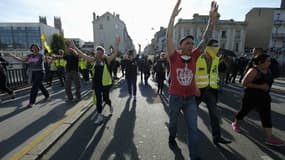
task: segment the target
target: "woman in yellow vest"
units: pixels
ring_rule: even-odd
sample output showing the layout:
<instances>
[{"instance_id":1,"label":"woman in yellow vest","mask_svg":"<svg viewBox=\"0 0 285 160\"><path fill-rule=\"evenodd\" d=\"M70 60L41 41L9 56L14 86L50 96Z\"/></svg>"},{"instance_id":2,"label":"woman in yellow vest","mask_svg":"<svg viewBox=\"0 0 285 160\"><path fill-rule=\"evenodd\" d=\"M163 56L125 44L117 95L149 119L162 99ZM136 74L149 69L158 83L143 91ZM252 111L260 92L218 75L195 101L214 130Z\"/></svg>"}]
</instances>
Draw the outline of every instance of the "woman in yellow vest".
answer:
<instances>
[{"instance_id":1,"label":"woman in yellow vest","mask_svg":"<svg viewBox=\"0 0 285 160\"><path fill-rule=\"evenodd\" d=\"M85 84L87 84L89 80L89 71L87 67L88 62L87 61L85 58L80 58L79 61L79 67L82 74L83 78L85 82Z\"/></svg>"},{"instance_id":2,"label":"woman in yellow vest","mask_svg":"<svg viewBox=\"0 0 285 160\"><path fill-rule=\"evenodd\" d=\"M58 57L56 60L56 64L58 77L60 81L62 87L63 85L64 87L65 75L64 77L65 73L65 70L66 62L64 58L63 59L64 54L64 50L63 49L59 49L58 52L61 57Z\"/></svg>"},{"instance_id":3,"label":"woman in yellow vest","mask_svg":"<svg viewBox=\"0 0 285 160\"><path fill-rule=\"evenodd\" d=\"M208 43L205 49L205 52L198 57L196 64L196 73L195 78L197 86L200 90L200 97L197 97L196 100L198 106L203 101L205 102L209 113L212 131L213 142L216 144L220 143L225 144L231 143L232 142L221 137L220 127L219 123L219 119L217 113L217 107L218 85L218 73L219 58L217 55L217 53L219 49L217 40L211 39Z\"/></svg>"},{"instance_id":4,"label":"woman in yellow vest","mask_svg":"<svg viewBox=\"0 0 285 160\"><path fill-rule=\"evenodd\" d=\"M110 56L106 56L105 54L105 50L103 47L99 46L95 49L96 53L95 57L91 56L89 56L81 51L76 47L72 41L68 41L68 45L70 48L72 50L79 56L86 59L87 61L92 62L96 62L94 63L93 72L95 74L91 75L93 76L92 89L95 90L96 100L96 105L98 114L94 122L96 124L100 124L104 119L103 115L102 114L102 99L109 105L110 109L110 113L112 114L113 110L109 96L109 91L112 84L112 79L110 73L108 69L108 66L113 59L117 56L119 47L120 40L119 36L117 39L116 37L115 52Z\"/></svg>"}]
</instances>

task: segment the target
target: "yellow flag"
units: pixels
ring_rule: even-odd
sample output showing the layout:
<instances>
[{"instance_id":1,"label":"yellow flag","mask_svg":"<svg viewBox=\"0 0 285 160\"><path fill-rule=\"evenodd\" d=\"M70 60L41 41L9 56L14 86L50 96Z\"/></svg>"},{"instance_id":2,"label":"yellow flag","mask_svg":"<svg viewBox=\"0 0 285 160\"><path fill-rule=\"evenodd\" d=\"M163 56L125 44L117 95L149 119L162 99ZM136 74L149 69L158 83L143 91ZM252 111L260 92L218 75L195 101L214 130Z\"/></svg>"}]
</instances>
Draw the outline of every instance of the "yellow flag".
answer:
<instances>
[{"instance_id":1,"label":"yellow flag","mask_svg":"<svg viewBox=\"0 0 285 160\"><path fill-rule=\"evenodd\" d=\"M45 33L42 33L41 35L41 39L44 45L44 48L49 52L47 53L51 53L51 50L46 40L46 36Z\"/></svg>"}]
</instances>

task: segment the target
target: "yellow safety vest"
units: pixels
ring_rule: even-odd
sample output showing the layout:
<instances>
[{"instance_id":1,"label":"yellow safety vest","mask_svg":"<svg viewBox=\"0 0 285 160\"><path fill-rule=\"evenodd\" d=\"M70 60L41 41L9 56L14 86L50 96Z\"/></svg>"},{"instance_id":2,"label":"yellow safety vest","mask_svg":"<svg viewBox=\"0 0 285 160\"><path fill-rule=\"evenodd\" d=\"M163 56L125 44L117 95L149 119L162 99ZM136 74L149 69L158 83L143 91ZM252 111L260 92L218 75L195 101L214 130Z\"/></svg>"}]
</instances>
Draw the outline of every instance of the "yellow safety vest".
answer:
<instances>
[{"instance_id":1,"label":"yellow safety vest","mask_svg":"<svg viewBox=\"0 0 285 160\"><path fill-rule=\"evenodd\" d=\"M56 66L59 67L65 67L66 65L66 61L65 60L60 58L61 59L57 59L56 62Z\"/></svg>"},{"instance_id":2,"label":"yellow safety vest","mask_svg":"<svg viewBox=\"0 0 285 160\"><path fill-rule=\"evenodd\" d=\"M216 57L212 58L212 62L211 67L209 72L208 74L207 68L207 64L205 58L200 55L196 63L196 72L195 77L196 83L198 88L204 88L209 86L210 87L216 89L218 88L218 79L219 79L218 75L218 71L219 57L215 56Z\"/></svg>"},{"instance_id":3,"label":"yellow safety vest","mask_svg":"<svg viewBox=\"0 0 285 160\"><path fill-rule=\"evenodd\" d=\"M52 71L56 71L57 69L56 65L57 66L56 60L52 60L50 64L50 70Z\"/></svg>"},{"instance_id":4,"label":"yellow safety vest","mask_svg":"<svg viewBox=\"0 0 285 160\"><path fill-rule=\"evenodd\" d=\"M108 64L104 63L103 70L102 80L102 84L103 86L107 86L112 85L112 80L111 76L107 67L107 65ZM95 71L95 66L93 66L91 70L92 74L93 78L94 77Z\"/></svg>"},{"instance_id":5,"label":"yellow safety vest","mask_svg":"<svg viewBox=\"0 0 285 160\"><path fill-rule=\"evenodd\" d=\"M83 58L80 58L79 63L79 68L83 70L83 69L87 69L87 60Z\"/></svg>"}]
</instances>

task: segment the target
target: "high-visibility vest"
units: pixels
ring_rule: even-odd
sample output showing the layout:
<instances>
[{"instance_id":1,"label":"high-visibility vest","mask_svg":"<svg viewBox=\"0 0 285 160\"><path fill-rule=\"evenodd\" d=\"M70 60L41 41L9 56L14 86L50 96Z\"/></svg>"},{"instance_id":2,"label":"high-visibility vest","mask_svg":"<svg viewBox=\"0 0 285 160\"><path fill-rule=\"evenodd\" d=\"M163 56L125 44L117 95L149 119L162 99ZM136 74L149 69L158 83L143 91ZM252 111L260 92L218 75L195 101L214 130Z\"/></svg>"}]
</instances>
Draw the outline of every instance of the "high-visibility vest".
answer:
<instances>
[{"instance_id":1,"label":"high-visibility vest","mask_svg":"<svg viewBox=\"0 0 285 160\"><path fill-rule=\"evenodd\" d=\"M212 58L212 62L211 67L209 73L208 72L207 64L205 59L202 54L201 54L197 60L196 65L196 72L195 77L196 83L198 88L204 88L209 86L210 87L216 89L218 88L218 79L219 79L218 75L218 71L219 57L215 56L216 57Z\"/></svg>"},{"instance_id":2,"label":"high-visibility vest","mask_svg":"<svg viewBox=\"0 0 285 160\"><path fill-rule=\"evenodd\" d=\"M66 61L64 59L60 58L61 59L57 59L56 62L56 66L59 67L65 67L66 65Z\"/></svg>"},{"instance_id":3,"label":"high-visibility vest","mask_svg":"<svg viewBox=\"0 0 285 160\"><path fill-rule=\"evenodd\" d=\"M56 71L57 69L56 65L57 67L56 60L52 60L50 63L50 70L52 71Z\"/></svg>"},{"instance_id":4,"label":"high-visibility vest","mask_svg":"<svg viewBox=\"0 0 285 160\"><path fill-rule=\"evenodd\" d=\"M79 68L83 70L83 69L87 69L87 60L83 58L80 58L79 61Z\"/></svg>"},{"instance_id":5,"label":"high-visibility vest","mask_svg":"<svg viewBox=\"0 0 285 160\"><path fill-rule=\"evenodd\" d=\"M106 63L104 63L103 70L102 80L102 84L103 86L107 86L112 85L112 79L110 74ZM91 70L92 73L92 77L94 77L95 73L95 65L94 65Z\"/></svg>"}]
</instances>

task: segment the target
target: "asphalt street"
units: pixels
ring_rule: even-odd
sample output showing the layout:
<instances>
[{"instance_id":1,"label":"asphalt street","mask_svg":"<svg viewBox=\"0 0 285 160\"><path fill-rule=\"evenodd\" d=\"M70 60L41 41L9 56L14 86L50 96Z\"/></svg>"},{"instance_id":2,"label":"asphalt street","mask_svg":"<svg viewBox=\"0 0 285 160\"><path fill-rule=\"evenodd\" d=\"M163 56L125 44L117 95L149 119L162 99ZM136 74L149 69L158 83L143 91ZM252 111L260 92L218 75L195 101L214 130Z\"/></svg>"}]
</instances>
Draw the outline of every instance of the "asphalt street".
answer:
<instances>
[{"instance_id":1,"label":"asphalt street","mask_svg":"<svg viewBox=\"0 0 285 160\"><path fill-rule=\"evenodd\" d=\"M96 115L96 110L94 106L90 109L40 158L46 160L50 159L59 160L67 159L70 160L90 160L134 160L138 159L149 160L180 160L187 159L188 151L186 143L186 131L183 116L181 115L179 121L177 140L180 149L172 150L168 147L168 98L167 89L165 88L163 95L156 95L156 84L150 80L149 86L142 83L138 79L138 92L136 100L128 95L126 82L122 80L116 85L110 95L114 109L114 115L110 115L108 106L105 106L103 112L105 117L104 122L100 125L95 125L93 122ZM231 127L231 122L239 109L242 90L239 84L229 84L222 89L219 96L218 111L220 118L220 123L222 130L222 135L228 139L232 140L232 144L216 146L212 142L211 132L208 113L204 103L199 106L199 113L198 124L200 136L200 152L202 159L221 160L281 160L285 159L285 147L271 147L264 144L264 138L258 114L256 112L252 112L242 121L241 126L242 132L238 133L234 132ZM285 107L285 90L281 90L283 86L283 82L274 86L271 93L272 97L272 110L273 132L285 141Z\"/></svg>"}]
</instances>

